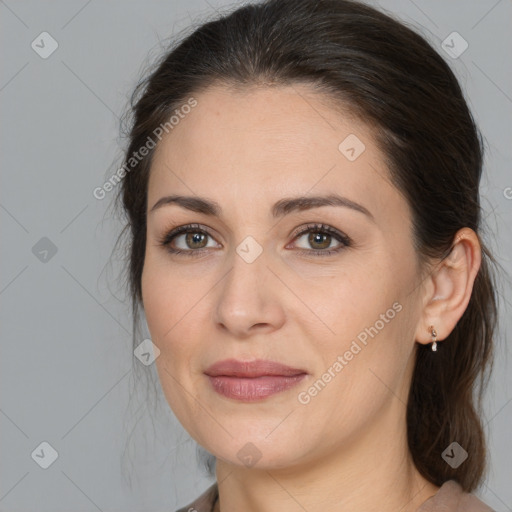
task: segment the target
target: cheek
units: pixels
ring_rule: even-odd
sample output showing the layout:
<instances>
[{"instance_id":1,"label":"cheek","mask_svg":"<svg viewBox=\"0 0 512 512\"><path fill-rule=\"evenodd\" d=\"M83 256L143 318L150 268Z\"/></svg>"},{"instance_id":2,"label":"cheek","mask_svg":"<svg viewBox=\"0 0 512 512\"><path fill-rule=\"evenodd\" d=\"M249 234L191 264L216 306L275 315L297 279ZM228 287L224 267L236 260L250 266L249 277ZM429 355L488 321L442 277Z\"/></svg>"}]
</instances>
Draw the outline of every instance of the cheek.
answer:
<instances>
[{"instance_id":1,"label":"cheek","mask_svg":"<svg viewBox=\"0 0 512 512\"><path fill-rule=\"evenodd\" d=\"M375 305L363 304L355 316L346 321L340 321L335 327L337 334L334 342L325 347L322 356L323 363L309 387L302 390L301 400L309 400L309 404L302 406L309 416L316 417L326 431L325 436L339 439L340 432L344 432L348 436L354 435L394 401L406 403L406 396L399 396L409 351L400 349L404 324L403 309L382 326L379 315L386 312L388 308L381 308Z\"/></svg>"},{"instance_id":2,"label":"cheek","mask_svg":"<svg viewBox=\"0 0 512 512\"><path fill-rule=\"evenodd\" d=\"M169 370L176 370L170 366L177 362L185 360L182 352L191 345L179 341L185 338L175 336L180 328L180 319L186 320L184 305L187 301L181 290L188 288L180 287L179 280L175 279L171 273L153 260L150 255L146 260L143 271L141 281L142 295L145 314L152 341L160 349L160 356L156 361L157 367L164 365L169 366Z\"/></svg>"},{"instance_id":3,"label":"cheek","mask_svg":"<svg viewBox=\"0 0 512 512\"><path fill-rule=\"evenodd\" d=\"M348 421L345 416L349 411L354 417L367 414L387 399L391 389L395 389L399 386L404 370L413 347L409 317L410 304L403 299L407 296L400 283L407 283L407 268L399 278L392 278L399 270L382 260L380 264L367 262L352 266L343 278L334 278L327 294L317 296L315 300L324 304L321 317L331 332L316 349L323 363L317 369L317 378L329 380L334 384L327 384L322 392L326 394L325 399L331 404L344 404L343 408L333 407L328 409L326 414L335 416L338 421Z\"/></svg>"},{"instance_id":4,"label":"cheek","mask_svg":"<svg viewBox=\"0 0 512 512\"><path fill-rule=\"evenodd\" d=\"M334 275L328 276L318 271L310 275L304 271L300 273L301 279L296 282L298 296L302 297L309 307L329 329L333 340L346 340L353 337L379 319L379 315L389 309L397 298L397 293L389 277L390 273L389 267L385 267L382 263L363 256L347 258L339 268L331 271Z\"/></svg>"},{"instance_id":5,"label":"cheek","mask_svg":"<svg viewBox=\"0 0 512 512\"><path fill-rule=\"evenodd\" d=\"M186 297L179 291L180 279L176 279L172 273L153 264L150 257L146 262L143 272L141 281L144 309L152 342L159 348L160 353L154 362L165 398L176 417L188 432L195 433L194 423L190 420L195 416L191 411L194 407L184 390L195 390L194 375L192 366L197 349L193 340L198 339L192 331L194 327L187 314Z\"/></svg>"},{"instance_id":6,"label":"cheek","mask_svg":"<svg viewBox=\"0 0 512 512\"><path fill-rule=\"evenodd\" d=\"M154 337L162 340L178 321L185 314L184 307L188 301L187 297L190 293L191 287L187 286L186 279L168 264L162 256L155 251L149 250L146 255L141 281L142 297L148 325Z\"/></svg>"},{"instance_id":7,"label":"cheek","mask_svg":"<svg viewBox=\"0 0 512 512\"><path fill-rule=\"evenodd\" d=\"M160 355L156 360L156 366L160 373L162 384L167 384L175 378L189 389L193 379L197 378L198 367L199 363L198 355L202 353L201 340L204 340L205 318L207 314L207 301L203 298L209 286L199 279L190 279L188 272L179 272L160 257L154 257L150 255L145 264L142 275L141 284L145 315L153 343L160 349Z\"/></svg>"}]
</instances>

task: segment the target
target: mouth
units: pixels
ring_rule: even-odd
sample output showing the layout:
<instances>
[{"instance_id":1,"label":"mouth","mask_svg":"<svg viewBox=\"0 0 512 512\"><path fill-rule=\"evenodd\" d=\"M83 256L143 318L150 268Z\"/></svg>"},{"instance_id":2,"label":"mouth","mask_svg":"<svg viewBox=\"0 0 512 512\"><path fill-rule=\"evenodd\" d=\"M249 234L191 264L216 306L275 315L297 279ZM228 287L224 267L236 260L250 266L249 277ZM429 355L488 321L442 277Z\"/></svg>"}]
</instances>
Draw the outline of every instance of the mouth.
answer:
<instances>
[{"instance_id":1,"label":"mouth","mask_svg":"<svg viewBox=\"0 0 512 512\"><path fill-rule=\"evenodd\" d=\"M257 401L292 388L305 378L308 374L305 370L288 366L273 361L261 360L247 362L230 359L213 364L204 372L213 388L219 394L232 399L249 402Z\"/></svg>"}]
</instances>

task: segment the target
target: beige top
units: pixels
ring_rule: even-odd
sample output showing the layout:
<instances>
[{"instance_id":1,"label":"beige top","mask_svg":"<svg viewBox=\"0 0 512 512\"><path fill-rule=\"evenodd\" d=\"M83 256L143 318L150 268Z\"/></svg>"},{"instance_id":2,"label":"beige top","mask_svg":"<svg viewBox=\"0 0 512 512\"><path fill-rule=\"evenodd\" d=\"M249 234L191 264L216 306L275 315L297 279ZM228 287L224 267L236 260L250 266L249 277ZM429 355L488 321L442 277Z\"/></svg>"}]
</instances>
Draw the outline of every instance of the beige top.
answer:
<instances>
[{"instance_id":1,"label":"beige top","mask_svg":"<svg viewBox=\"0 0 512 512\"><path fill-rule=\"evenodd\" d=\"M427 499L417 510L417 512L496 512L484 503L474 495L463 491L462 487L455 480L448 480L439 489L436 494ZM195 500L188 505L175 512L213 512L214 505L218 497L218 487L216 481Z\"/></svg>"}]
</instances>

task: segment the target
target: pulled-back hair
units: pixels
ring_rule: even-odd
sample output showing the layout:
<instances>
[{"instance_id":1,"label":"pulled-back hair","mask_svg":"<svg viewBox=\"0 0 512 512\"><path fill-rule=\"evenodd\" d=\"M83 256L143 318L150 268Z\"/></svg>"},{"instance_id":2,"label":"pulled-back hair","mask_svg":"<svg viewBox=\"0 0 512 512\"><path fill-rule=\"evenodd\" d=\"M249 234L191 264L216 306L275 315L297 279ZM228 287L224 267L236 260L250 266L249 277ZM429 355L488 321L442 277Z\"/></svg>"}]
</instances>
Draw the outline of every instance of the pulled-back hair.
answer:
<instances>
[{"instance_id":1,"label":"pulled-back hair","mask_svg":"<svg viewBox=\"0 0 512 512\"><path fill-rule=\"evenodd\" d=\"M369 6L350 0L270 0L239 7L235 10L204 23L166 51L153 70L137 86L131 99L129 142L125 157L125 164L174 113L192 97L214 85L223 85L235 88L308 84L374 128L376 143L385 156L392 182L403 194L411 208L415 249L422 263L434 258L444 258L450 253L456 232L465 226L473 229L479 237L482 249L482 259L468 306L456 326L434 353L428 345L417 344L415 366L407 407L408 445L417 469L428 480L438 486L450 479L456 479L468 493L481 483L486 467L486 445L480 414L482 397L492 366L492 352L497 314L497 295L491 265L495 261L482 240L479 186L482 171L483 143L458 82L450 67L422 36L391 17ZM136 336L139 308L142 302L141 279L145 253L148 180L154 148L136 164L132 161L119 187L116 203L121 201L129 237L127 248L127 277L132 301L134 344L141 342ZM468 452L468 460L454 469L440 455L454 440Z\"/></svg>"}]
</instances>

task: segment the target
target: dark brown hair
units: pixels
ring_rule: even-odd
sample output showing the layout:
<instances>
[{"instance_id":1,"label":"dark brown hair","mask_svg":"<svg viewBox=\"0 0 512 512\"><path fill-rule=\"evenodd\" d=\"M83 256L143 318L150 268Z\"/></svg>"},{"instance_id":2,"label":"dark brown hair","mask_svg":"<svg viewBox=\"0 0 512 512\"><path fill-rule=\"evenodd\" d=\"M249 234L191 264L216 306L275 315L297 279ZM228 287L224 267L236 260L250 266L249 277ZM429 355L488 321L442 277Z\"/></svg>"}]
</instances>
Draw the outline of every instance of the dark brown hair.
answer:
<instances>
[{"instance_id":1,"label":"dark brown hair","mask_svg":"<svg viewBox=\"0 0 512 512\"><path fill-rule=\"evenodd\" d=\"M482 166L483 143L456 77L444 60L423 37L391 17L368 6L351 0L270 0L255 4L248 4L201 25L166 51L153 70L137 86L131 98L129 144L125 156L125 165L163 123L191 97L213 85L223 85L241 88L257 85L283 85L306 83L375 128L376 143L386 157L392 182L404 195L412 209L415 245L420 261L446 257L450 253L456 231L467 226L479 235L482 247L482 262L467 309L454 329L434 353L428 345L417 344L416 361L407 407L408 443L415 465L424 477L439 487L448 479L456 479L468 493L480 484L486 468L486 443L480 416L482 395L492 367L492 350L497 314L496 287L490 264L495 261L481 239L481 214L479 188ZM116 203L121 201L129 237L127 248L127 269L133 316L134 345L141 342L136 337L146 239L147 186L154 148L146 157L130 164L119 188ZM440 455L454 440L468 452L468 459L454 470Z\"/></svg>"}]
</instances>

